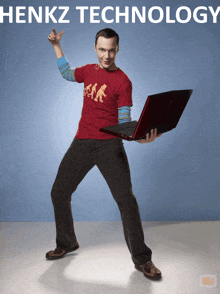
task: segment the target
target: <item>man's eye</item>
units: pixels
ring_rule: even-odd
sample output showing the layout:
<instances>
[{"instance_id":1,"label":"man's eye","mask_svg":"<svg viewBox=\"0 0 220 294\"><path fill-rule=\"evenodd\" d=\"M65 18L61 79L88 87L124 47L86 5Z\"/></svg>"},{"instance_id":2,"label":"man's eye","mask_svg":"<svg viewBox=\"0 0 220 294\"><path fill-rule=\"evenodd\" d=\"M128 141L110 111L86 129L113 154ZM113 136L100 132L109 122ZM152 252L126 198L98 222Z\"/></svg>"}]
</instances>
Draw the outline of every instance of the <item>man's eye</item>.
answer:
<instances>
[{"instance_id":1,"label":"man's eye","mask_svg":"<svg viewBox=\"0 0 220 294\"><path fill-rule=\"evenodd\" d=\"M100 49L103 53L104 49L103 48Z\"/></svg>"}]
</instances>

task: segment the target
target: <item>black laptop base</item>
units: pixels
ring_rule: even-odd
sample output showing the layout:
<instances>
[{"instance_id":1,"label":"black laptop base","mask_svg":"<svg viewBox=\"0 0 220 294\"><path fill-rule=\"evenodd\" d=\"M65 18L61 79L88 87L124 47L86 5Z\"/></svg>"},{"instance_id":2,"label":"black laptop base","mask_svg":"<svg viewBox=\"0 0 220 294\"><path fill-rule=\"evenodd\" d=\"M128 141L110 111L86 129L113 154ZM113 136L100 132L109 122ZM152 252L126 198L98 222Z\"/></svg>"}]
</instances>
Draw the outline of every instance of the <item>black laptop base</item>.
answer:
<instances>
[{"instance_id":1,"label":"black laptop base","mask_svg":"<svg viewBox=\"0 0 220 294\"><path fill-rule=\"evenodd\" d=\"M109 134L114 135L123 139L130 141L144 139L146 138L146 134L149 133L150 136L151 129L157 128L157 134L161 134L169 131L176 127L175 125L164 124L159 126L154 126L146 130L145 135L139 138L135 138L135 139L132 137L136 128L138 122L136 121L130 121L132 122L127 122L116 125L110 126L103 128L100 129L101 132L104 132Z\"/></svg>"}]
</instances>

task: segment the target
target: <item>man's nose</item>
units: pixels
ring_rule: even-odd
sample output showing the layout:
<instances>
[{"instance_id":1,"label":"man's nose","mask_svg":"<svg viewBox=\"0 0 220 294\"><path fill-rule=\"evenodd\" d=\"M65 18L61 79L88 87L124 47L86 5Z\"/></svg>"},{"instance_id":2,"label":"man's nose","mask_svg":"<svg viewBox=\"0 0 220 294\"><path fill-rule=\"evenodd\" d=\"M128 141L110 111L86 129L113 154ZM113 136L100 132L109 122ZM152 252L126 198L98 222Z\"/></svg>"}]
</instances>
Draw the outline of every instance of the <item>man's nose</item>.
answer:
<instances>
[{"instance_id":1,"label":"man's nose","mask_svg":"<svg viewBox=\"0 0 220 294\"><path fill-rule=\"evenodd\" d=\"M105 57L108 58L110 58L110 52L108 51L105 52Z\"/></svg>"}]
</instances>

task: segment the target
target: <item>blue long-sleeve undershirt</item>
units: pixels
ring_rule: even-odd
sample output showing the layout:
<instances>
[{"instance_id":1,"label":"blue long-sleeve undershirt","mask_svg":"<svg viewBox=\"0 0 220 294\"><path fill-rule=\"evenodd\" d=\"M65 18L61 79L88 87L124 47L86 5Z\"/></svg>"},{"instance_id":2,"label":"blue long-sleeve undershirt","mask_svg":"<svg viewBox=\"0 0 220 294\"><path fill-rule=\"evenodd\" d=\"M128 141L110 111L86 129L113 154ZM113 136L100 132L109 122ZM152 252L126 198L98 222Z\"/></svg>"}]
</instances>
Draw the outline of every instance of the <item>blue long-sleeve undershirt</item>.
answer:
<instances>
[{"instance_id":1,"label":"blue long-sleeve undershirt","mask_svg":"<svg viewBox=\"0 0 220 294\"><path fill-rule=\"evenodd\" d=\"M75 69L70 67L69 63L65 57L64 56L57 59L58 67L63 78L69 81L76 82L74 73L75 71ZM130 106L125 106L118 108L118 124L131 121L131 110Z\"/></svg>"}]
</instances>

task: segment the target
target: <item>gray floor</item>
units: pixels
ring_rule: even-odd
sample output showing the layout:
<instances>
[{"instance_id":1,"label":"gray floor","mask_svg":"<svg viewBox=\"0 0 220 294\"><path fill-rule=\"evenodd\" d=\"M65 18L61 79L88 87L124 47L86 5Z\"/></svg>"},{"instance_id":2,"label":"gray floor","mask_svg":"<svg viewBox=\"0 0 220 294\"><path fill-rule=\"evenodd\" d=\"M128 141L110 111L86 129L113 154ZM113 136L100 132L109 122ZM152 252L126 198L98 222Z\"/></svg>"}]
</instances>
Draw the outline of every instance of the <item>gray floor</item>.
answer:
<instances>
[{"instance_id":1,"label":"gray floor","mask_svg":"<svg viewBox=\"0 0 220 294\"><path fill-rule=\"evenodd\" d=\"M85 293L104 294L123 293L174 294L208 294L220 293L220 229L220 221L209 221L205 222L142 222L145 235L145 242L153 251L152 259L154 263L162 272L163 278L159 281L152 281L144 277L142 273L135 269L125 242L121 222L75 222L75 229L80 247L77 251L68 254L62 259L54 261L45 260L45 253L55 248L55 228L54 223L42 223L8 222L1 223L1 235L0 239L1 257L1 273L0 292L6 294L12 293L21 294L29 293L34 294L71 293L78 294Z\"/></svg>"}]
</instances>

